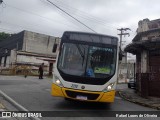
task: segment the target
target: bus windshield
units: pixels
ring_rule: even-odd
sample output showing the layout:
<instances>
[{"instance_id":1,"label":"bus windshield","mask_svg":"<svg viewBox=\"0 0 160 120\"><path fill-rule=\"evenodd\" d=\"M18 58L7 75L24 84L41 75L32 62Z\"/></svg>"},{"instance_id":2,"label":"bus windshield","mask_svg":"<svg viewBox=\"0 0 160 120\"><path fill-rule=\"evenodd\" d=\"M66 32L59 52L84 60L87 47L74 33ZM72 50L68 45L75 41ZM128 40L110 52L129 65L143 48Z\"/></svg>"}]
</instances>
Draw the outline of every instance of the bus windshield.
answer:
<instances>
[{"instance_id":1,"label":"bus windshield","mask_svg":"<svg viewBox=\"0 0 160 120\"><path fill-rule=\"evenodd\" d=\"M58 61L58 69L65 74L77 76L89 77L98 78L105 78L114 75L116 67L116 52L117 48L115 46L106 44L105 47L100 46L96 45L77 44L73 43L64 43L63 42L62 47Z\"/></svg>"}]
</instances>

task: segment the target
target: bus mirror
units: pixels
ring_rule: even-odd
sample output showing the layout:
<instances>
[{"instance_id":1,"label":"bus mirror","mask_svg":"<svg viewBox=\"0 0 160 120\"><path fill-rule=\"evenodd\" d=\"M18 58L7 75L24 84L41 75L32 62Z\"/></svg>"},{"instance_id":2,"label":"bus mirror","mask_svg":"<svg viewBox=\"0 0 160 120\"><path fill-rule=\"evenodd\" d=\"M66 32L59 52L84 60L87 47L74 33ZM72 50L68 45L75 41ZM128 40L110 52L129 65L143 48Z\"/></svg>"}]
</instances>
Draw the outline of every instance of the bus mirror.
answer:
<instances>
[{"instance_id":1,"label":"bus mirror","mask_svg":"<svg viewBox=\"0 0 160 120\"><path fill-rule=\"evenodd\" d=\"M123 61L122 60L123 55L120 51L119 56L119 61Z\"/></svg>"}]
</instances>

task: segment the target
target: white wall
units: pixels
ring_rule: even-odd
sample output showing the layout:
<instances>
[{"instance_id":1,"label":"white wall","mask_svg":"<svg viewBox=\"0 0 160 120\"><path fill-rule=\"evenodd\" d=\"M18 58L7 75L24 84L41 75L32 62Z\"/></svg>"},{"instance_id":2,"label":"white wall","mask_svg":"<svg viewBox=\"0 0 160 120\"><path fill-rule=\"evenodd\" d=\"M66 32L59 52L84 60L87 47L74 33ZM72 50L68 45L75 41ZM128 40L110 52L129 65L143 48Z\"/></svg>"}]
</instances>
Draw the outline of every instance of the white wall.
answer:
<instances>
[{"instance_id":1,"label":"white wall","mask_svg":"<svg viewBox=\"0 0 160 120\"><path fill-rule=\"evenodd\" d=\"M1 64L2 68L4 64L5 57L2 57Z\"/></svg>"},{"instance_id":2,"label":"white wall","mask_svg":"<svg viewBox=\"0 0 160 120\"><path fill-rule=\"evenodd\" d=\"M16 57L17 55L16 50L11 50L10 60L10 64L12 64L16 63Z\"/></svg>"},{"instance_id":3,"label":"white wall","mask_svg":"<svg viewBox=\"0 0 160 120\"><path fill-rule=\"evenodd\" d=\"M45 58L43 57L37 57L31 56L21 55L17 55L17 63L25 63L32 64L32 69L38 69L38 66L37 67L33 65L38 65L39 65L43 63L44 63L45 67L44 69L47 71L49 70L49 65L48 61L41 60Z\"/></svg>"},{"instance_id":4,"label":"white wall","mask_svg":"<svg viewBox=\"0 0 160 120\"><path fill-rule=\"evenodd\" d=\"M22 50L24 51L36 53L47 54L48 54L52 55L57 54L52 52L54 44L58 42L59 44L60 39L56 38L55 37L42 34L32 32L26 31L25 30L24 39L23 48Z\"/></svg>"},{"instance_id":5,"label":"white wall","mask_svg":"<svg viewBox=\"0 0 160 120\"><path fill-rule=\"evenodd\" d=\"M7 56L6 61L6 67L9 67L10 63L10 56Z\"/></svg>"}]
</instances>

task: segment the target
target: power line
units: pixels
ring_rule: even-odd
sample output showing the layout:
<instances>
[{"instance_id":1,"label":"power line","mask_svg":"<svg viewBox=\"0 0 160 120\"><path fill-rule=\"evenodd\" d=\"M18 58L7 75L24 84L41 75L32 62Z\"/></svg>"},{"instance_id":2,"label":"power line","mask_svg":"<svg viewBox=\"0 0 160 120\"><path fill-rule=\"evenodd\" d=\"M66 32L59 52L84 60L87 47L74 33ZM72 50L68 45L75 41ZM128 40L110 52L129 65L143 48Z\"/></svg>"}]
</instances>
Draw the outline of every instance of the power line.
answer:
<instances>
[{"instance_id":1,"label":"power line","mask_svg":"<svg viewBox=\"0 0 160 120\"><path fill-rule=\"evenodd\" d=\"M100 22L98 18L98 20L93 18L95 18L95 16L93 16L89 14L88 14L86 12L84 12L72 7L73 9L72 10L74 10L74 9L79 11L82 13L84 13L85 17L84 15L83 17L82 14L81 15L77 15L81 18L83 18L89 21L94 21L94 24L96 22L101 25L103 25L101 26L105 28L105 29L109 29L110 30L108 27L110 27L113 28L118 28L116 27L111 27L114 25L108 25L108 22L107 25L106 24L105 22L101 20ZM34 12L33 12L26 10L18 8L9 4L7 4L7 7L9 7L17 10L21 12L22 12L36 16L37 16L45 20L47 20L51 22L55 21L57 23L62 24L66 26L70 27L70 25L64 23L50 18L48 18ZM77 26L73 26L72 24L72 27L77 28ZM106 26L108 26L106 27L108 28L104 27ZM65 3L64 5L66 5Z\"/></svg>"},{"instance_id":2,"label":"power line","mask_svg":"<svg viewBox=\"0 0 160 120\"><path fill-rule=\"evenodd\" d=\"M72 13L76 13L76 15L81 17L82 18L86 19L87 20L91 20L95 22L99 23L103 25L108 26L112 28L116 28L118 27L108 22L106 24L106 20L103 20L97 17L87 13L87 12L80 10L71 6L66 3L64 2L66 1L61 2L58 0L53 0L55 1L60 5L58 6L63 6L61 7L66 8L67 12L68 10L72 12ZM77 14L80 13L79 15Z\"/></svg>"},{"instance_id":3,"label":"power line","mask_svg":"<svg viewBox=\"0 0 160 120\"><path fill-rule=\"evenodd\" d=\"M18 8L12 5L8 4L7 3L7 7L9 7L17 10L24 13L28 13L27 14L36 16L48 21L52 22L55 21L54 24L55 22L60 24L63 25L68 26L66 27L76 28L74 29L80 28L81 30L81 28L77 26L79 25L75 26L74 24L72 25L66 24L63 22L58 21L50 18L45 17L39 14L28 10L23 10L25 9ZM100 25L105 29L109 30L107 29L111 30L107 27L108 28L105 27L106 25L102 23L100 24L98 25ZM89 21L94 21L95 24L95 21L89 18L89 19L85 17L82 17ZM90 16L88 13L88 18ZM99 22L97 21L97 23L101 23ZM77 10L79 9L74 8ZM69 18L64 17L67 19ZM80 17L82 18L81 15ZM36 25L38 25L37 23ZM111 27L110 25L109 27ZM34 25L35 27L35 24Z\"/></svg>"},{"instance_id":4,"label":"power line","mask_svg":"<svg viewBox=\"0 0 160 120\"><path fill-rule=\"evenodd\" d=\"M36 16L37 16L45 20L47 20L51 22L55 21L57 23L62 24L66 26L70 27L70 25L66 24L56 20L48 18L33 12L26 10L21 9L11 5L7 4L8 7L18 10L21 12L22 12ZM72 26L72 27L76 28L78 26Z\"/></svg>"},{"instance_id":5,"label":"power line","mask_svg":"<svg viewBox=\"0 0 160 120\"><path fill-rule=\"evenodd\" d=\"M76 18L71 15L67 12L55 4L49 0L45 0L48 2L63 12L69 16L74 19L78 22L86 27L92 31L96 33L98 32L95 31L91 28Z\"/></svg>"},{"instance_id":6,"label":"power line","mask_svg":"<svg viewBox=\"0 0 160 120\"><path fill-rule=\"evenodd\" d=\"M121 46L122 48L122 44L123 40L122 42L122 36L128 35L129 36L131 35L129 33L125 33L125 31L130 30L131 32L131 29L129 28L122 28L120 29L116 29L120 31L120 34L118 34L120 37L120 50L122 50Z\"/></svg>"},{"instance_id":7,"label":"power line","mask_svg":"<svg viewBox=\"0 0 160 120\"><path fill-rule=\"evenodd\" d=\"M70 25L64 23L50 18L45 17L37 13L22 9L16 7L11 5L7 4L8 7L18 10L18 11L33 15L37 16L45 20L47 20L51 22L56 21L54 22L59 23L65 25L69 27ZM95 18L95 15L94 17L89 14L86 13L86 12L84 12L72 7L73 6L69 6L70 9L70 7L74 8L70 11L74 11L72 10L76 11L74 10L79 11L82 13L83 13L84 16L82 16L82 14L77 16L80 16L80 18L83 18L89 21L94 21L94 24L96 22L101 24L98 25L102 25L103 28L108 29L110 28L106 27L108 28L104 27L109 25L105 25L107 24L103 21L101 23L98 18L98 20L96 19L92 19L92 17ZM73 26L74 24L72 25L72 29L73 27L76 28L79 26ZM69 5L65 4L63 4L67 6ZM85 13L87 14L85 16ZM109 27L111 27L110 25ZM64 9L64 6L63 7Z\"/></svg>"}]
</instances>

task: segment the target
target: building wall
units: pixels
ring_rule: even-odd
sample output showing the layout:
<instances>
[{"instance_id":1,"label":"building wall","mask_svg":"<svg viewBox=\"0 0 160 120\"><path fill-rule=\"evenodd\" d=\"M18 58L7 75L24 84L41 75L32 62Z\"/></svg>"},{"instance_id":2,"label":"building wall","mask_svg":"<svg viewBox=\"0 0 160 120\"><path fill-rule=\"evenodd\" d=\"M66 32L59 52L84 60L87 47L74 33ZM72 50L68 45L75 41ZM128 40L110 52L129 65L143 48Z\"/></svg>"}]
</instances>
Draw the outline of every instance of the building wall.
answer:
<instances>
[{"instance_id":1,"label":"building wall","mask_svg":"<svg viewBox=\"0 0 160 120\"><path fill-rule=\"evenodd\" d=\"M141 73L146 73L147 72L147 68L148 64L147 65L148 61L147 57L148 59L147 55L147 51L145 50L144 49L141 53Z\"/></svg>"},{"instance_id":2,"label":"building wall","mask_svg":"<svg viewBox=\"0 0 160 120\"><path fill-rule=\"evenodd\" d=\"M144 19L140 21L139 20L138 26L137 33L143 32L148 30L149 29L148 25L149 21L149 19Z\"/></svg>"},{"instance_id":3,"label":"building wall","mask_svg":"<svg viewBox=\"0 0 160 120\"><path fill-rule=\"evenodd\" d=\"M11 50L10 59L10 63L11 65L15 65L17 58L17 53L16 49L12 49L14 50Z\"/></svg>"},{"instance_id":4,"label":"building wall","mask_svg":"<svg viewBox=\"0 0 160 120\"><path fill-rule=\"evenodd\" d=\"M58 48L53 50L55 43L57 47L58 46L60 42L60 38L55 37L47 35L37 33L28 31L23 31L21 32L16 34L8 38L2 42L1 41L0 47L2 50L0 54L1 62L1 66L3 69L5 58L5 56L8 56L6 60L6 64L5 68L10 68L14 70L15 69L18 67L19 68L28 67L32 69L38 69L39 65L43 63L45 64L45 70L48 71L49 71L49 67L51 69L57 53Z\"/></svg>"},{"instance_id":5,"label":"building wall","mask_svg":"<svg viewBox=\"0 0 160 120\"><path fill-rule=\"evenodd\" d=\"M39 65L41 65L43 62L46 67L45 68L46 71L48 71L49 67L49 62L47 61L43 61L44 58L47 58L45 57L37 57L33 56L21 55L17 55L17 63L20 64L25 65L25 64L29 65L30 63L31 67L29 68L34 69L38 69Z\"/></svg>"},{"instance_id":6,"label":"building wall","mask_svg":"<svg viewBox=\"0 0 160 120\"><path fill-rule=\"evenodd\" d=\"M9 67L10 65L10 56L7 56L6 61L6 66L4 67Z\"/></svg>"},{"instance_id":7,"label":"building wall","mask_svg":"<svg viewBox=\"0 0 160 120\"><path fill-rule=\"evenodd\" d=\"M119 63L119 74L118 81L121 82L127 82L127 79L133 78L134 76L134 66L135 60L127 61L127 55L125 52L125 56L121 59L123 60Z\"/></svg>"},{"instance_id":8,"label":"building wall","mask_svg":"<svg viewBox=\"0 0 160 120\"><path fill-rule=\"evenodd\" d=\"M52 36L50 36L42 34L32 32L26 31L25 30L24 37L24 41L23 48L22 50L24 51L36 53L47 54L53 55L56 54L52 52L54 44L57 43L59 43L59 39Z\"/></svg>"},{"instance_id":9,"label":"building wall","mask_svg":"<svg viewBox=\"0 0 160 120\"><path fill-rule=\"evenodd\" d=\"M49 63L42 60L44 58L42 57L29 56L23 55L17 55L17 62L22 63L35 63L39 64L44 63L42 62Z\"/></svg>"},{"instance_id":10,"label":"building wall","mask_svg":"<svg viewBox=\"0 0 160 120\"><path fill-rule=\"evenodd\" d=\"M137 89L142 96L156 96L160 97L160 76L159 72L160 68L160 56L159 52L160 44L159 42L160 38L160 19L156 19L158 20L151 20L153 21L146 20L140 21L139 24L137 31L138 32L143 32L139 38L138 42L139 41L146 40L150 41L150 44L146 44L145 48L146 47L148 47L148 49L144 49L140 51L140 53L136 55L137 57Z\"/></svg>"},{"instance_id":11,"label":"building wall","mask_svg":"<svg viewBox=\"0 0 160 120\"><path fill-rule=\"evenodd\" d=\"M5 57L2 57L1 61L1 65L3 68L4 64L4 61Z\"/></svg>"},{"instance_id":12,"label":"building wall","mask_svg":"<svg viewBox=\"0 0 160 120\"><path fill-rule=\"evenodd\" d=\"M137 61L134 60L128 60L127 63L127 78L134 78L135 76L134 77L136 68L135 63ZM134 67L135 67L135 68L134 69Z\"/></svg>"},{"instance_id":13,"label":"building wall","mask_svg":"<svg viewBox=\"0 0 160 120\"><path fill-rule=\"evenodd\" d=\"M138 23L137 33L140 33L140 32L145 32L145 31L153 30L154 29L160 28L160 19L150 21L149 19L143 19L143 20L139 21L139 23ZM147 37L144 35L143 37ZM142 39L147 40L143 38ZM153 33L153 34L155 34ZM152 34L152 33L151 33ZM154 35L153 35L154 36Z\"/></svg>"}]
</instances>

